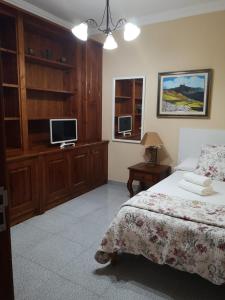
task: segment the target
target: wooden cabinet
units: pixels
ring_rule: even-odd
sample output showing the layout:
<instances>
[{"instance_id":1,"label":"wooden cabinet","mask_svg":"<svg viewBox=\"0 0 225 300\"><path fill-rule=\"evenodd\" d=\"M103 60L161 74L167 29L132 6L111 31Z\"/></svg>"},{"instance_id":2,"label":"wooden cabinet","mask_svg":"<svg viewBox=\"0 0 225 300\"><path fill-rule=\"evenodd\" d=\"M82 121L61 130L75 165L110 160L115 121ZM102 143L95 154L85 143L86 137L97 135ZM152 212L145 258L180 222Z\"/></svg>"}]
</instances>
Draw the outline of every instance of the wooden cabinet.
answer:
<instances>
[{"instance_id":1,"label":"wooden cabinet","mask_svg":"<svg viewBox=\"0 0 225 300\"><path fill-rule=\"evenodd\" d=\"M8 175L7 173L9 200L10 214L11 224L17 223L32 216L36 214L39 209L39 203L38 205L39 197L37 183L38 182L37 173L37 159L26 159L21 161L11 162L8 163Z\"/></svg>"},{"instance_id":2,"label":"wooden cabinet","mask_svg":"<svg viewBox=\"0 0 225 300\"><path fill-rule=\"evenodd\" d=\"M60 153L47 155L44 159L44 181L43 185L44 191L44 200L46 209L50 208L61 202L64 197L68 196L69 192L69 177L68 170L69 166L67 158L64 152Z\"/></svg>"},{"instance_id":3,"label":"wooden cabinet","mask_svg":"<svg viewBox=\"0 0 225 300\"><path fill-rule=\"evenodd\" d=\"M91 184L92 188L102 185L106 183L107 183L108 177L108 149L107 145L102 145L94 146L91 150Z\"/></svg>"},{"instance_id":4,"label":"wooden cabinet","mask_svg":"<svg viewBox=\"0 0 225 300\"><path fill-rule=\"evenodd\" d=\"M54 148L45 152L40 153L35 156L31 151L30 158L28 152L26 158L23 157L11 158L7 164L9 199L10 206L11 224L12 225L27 219L37 214L39 214L55 206L65 202L107 182L108 178L108 142L101 142L89 144L81 146L77 146L73 149L67 149L63 150Z\"/></svg>"},{"instance_id":5,"label":"wooden cabinet","mask_svg":"<svg viewBox=\"0 0 225 300\"><path fill-rule=\"evenodd\" d=\"M99 141L101 140L102 118L102 110L101 106L102 96L102 45L94 41L90 40L85 44L84 57L84 69L85 80L86 86L84 90L85 91L84 100L84 132L85 140L89 142Z\"/></svg>"},{"instance_id":6,"label":"wooden cabinet","mask_svg":"<svg viewBox=\"0 0 225 300\"><path fill-rule=\"evenodd\" d=\"M89 177L90 179L89 172L90 167L89 164L89 149L87 148L82 148L80 149L75 149L75 150L68 153L69 161L70 181L71 193L74 194L78 194L82 192L87 190L89 186Z\"/></svg>"}]
</instances>

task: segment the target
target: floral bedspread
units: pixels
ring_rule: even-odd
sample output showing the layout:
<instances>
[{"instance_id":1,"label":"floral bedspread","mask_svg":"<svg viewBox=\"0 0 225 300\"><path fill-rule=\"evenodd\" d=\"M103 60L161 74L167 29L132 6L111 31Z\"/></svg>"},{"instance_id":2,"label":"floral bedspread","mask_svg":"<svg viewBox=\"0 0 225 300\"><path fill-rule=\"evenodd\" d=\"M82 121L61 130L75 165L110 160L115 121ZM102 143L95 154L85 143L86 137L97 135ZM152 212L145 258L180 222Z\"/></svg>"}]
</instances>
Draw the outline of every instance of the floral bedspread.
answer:
<instances>
[{"instance_id":1,"label":"floral bedspread","mask_svg":"<svg viewBox=\"0 0 225 300\"><path fill-rule=\"evenodd\" d=\"M212 283L220 285L225 283L225 205L221 205L211 204L203 202L186 200L162 194L146 191L140 193L123 204L120 210L108 229L94 258L100 263L107 263L111 258L110 254L115 253L129 253L138 255L142 255L154 262L160 264L167 264L180 270L198 274L204 278L210 280Z\"/></svg>"}]
</instances>

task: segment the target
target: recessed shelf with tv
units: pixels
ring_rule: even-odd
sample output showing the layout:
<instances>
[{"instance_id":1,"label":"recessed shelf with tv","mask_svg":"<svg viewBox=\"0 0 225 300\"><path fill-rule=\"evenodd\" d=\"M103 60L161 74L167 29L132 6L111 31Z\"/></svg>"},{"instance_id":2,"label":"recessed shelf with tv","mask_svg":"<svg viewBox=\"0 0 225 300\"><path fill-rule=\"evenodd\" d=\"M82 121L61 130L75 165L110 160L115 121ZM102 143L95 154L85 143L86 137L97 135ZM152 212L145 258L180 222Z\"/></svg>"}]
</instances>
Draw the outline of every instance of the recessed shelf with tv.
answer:
<instances>
[{"instance_id":1,"label":"recessed shelf with tv","mask_svg":"<svg viewBox=\"0 0 225 300\"><path fill-rule=\"evenodd\" d=\"M113 79L113 109L112 124L113 122L112 140L115 141L139 143L141 139L143 132L144 93L145 83L145 78L142 76L138 76L136 77L121 77ZM127 128L122 129L120 128L127 125Z\"/></svg>"},{"instance_id":2,"label":"recessed shelf with tv","mask_svg":"<svg viewBox=\"0 0 225 300\"><path fill-rule=\"evenodd\" d=\"M60 148L64 148L68 146L75 146L75 142L76 142L78 138L77 133L77 119L50 119L50 138L51 144L60 144Z\"/></svg>"},{"instance_id":3,"label":"recessed shelf with tv","mask_svg":"<svg viewBox=\"0 0 225 300\"><path fill-rule=\"evenodd\" d=\"M119 116L118 119L118 133L122 133L124 137L126 136L130 136L132 131L132 116Z\"/></svg>"}]
</instances>

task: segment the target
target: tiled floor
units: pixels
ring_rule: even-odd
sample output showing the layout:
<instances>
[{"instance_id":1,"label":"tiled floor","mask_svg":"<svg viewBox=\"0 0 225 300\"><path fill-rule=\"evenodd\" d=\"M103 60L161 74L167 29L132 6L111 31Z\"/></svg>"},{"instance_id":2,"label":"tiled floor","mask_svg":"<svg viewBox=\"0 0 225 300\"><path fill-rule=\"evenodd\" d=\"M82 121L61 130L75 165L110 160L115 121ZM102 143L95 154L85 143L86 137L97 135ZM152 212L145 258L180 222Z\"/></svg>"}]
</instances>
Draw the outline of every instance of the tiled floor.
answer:
<instances>
[{"instance_id":1,"label":"tiled floor","mask_svg":"<svg viewBox=\"0 0 225 300\"><path fill-rule=\"evenodd\" d=\"M107 265L103 266L98 264L94 259L94 255L103 234L121 204L129 198L125 185L110 183L51 210L42 215L33 218L12 228L12 242L15 295L16 300L61 300L130 299L141 300L145 299L156 300L174 299L179 300L225 300L225 287L218 287L213 285L197 276L177 271L169 267L155 265L140 257L124 255L116 266Z\"/></svg>"}]
</instances>

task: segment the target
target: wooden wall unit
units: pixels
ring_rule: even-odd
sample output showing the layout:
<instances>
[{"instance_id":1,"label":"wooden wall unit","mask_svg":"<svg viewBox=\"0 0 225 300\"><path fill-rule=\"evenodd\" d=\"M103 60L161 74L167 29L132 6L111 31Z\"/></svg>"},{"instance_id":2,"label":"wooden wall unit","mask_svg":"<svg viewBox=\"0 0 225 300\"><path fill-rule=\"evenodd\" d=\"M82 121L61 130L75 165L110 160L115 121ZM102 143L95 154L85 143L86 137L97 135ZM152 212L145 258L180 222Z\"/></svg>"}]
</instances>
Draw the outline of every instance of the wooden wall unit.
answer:
<instances>
[{"instance_id":1,"label":"wooden wall unit","mask_svg":"<svg viewBox=\"0 0 225 300\"><path fill-rule=\"evenodd\" d=\"M4 115L8 172L8 182L10 201L11 223L14 224L66 201L89 190L107 182L107 142L102 142L101 135L102 111L101 107L102 71L102 45L97 42L91 40L86 43L79 42L68 30L14 8L9 8L6 4L0 3L0 87L3 92ZM74 149L61 150L56 146L50 145L49 118L78 118L78 143Z\"/></svg>"},{"instance_id":2,"label":"wooden wall unit","mask_svg":"<svg viewBox=\"0 0 225 300\"><path fill-rule=\"evenodd\" d=\"M43 212L57 205L91 190L103 184L107 183L108 173L108 141L79 145L72 149L66 149L62 150L58 149L51 150L47 149L38 153L28 152L25 157L22 155L8 158L8 181L10 205L11 217L11 224L15 224L35 215Z\"/></svg>"}]
</instances>

